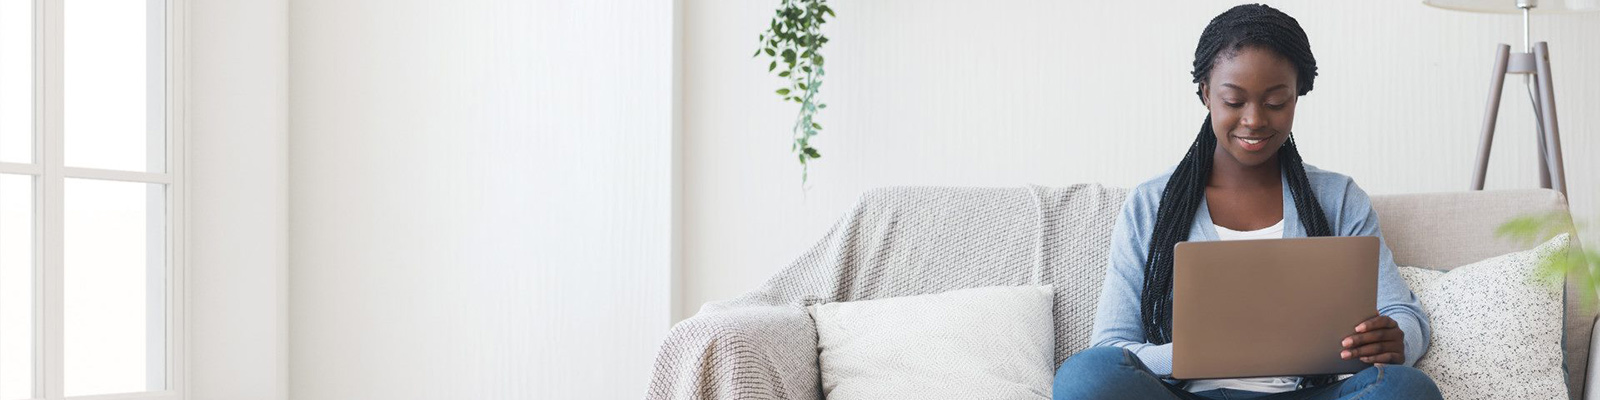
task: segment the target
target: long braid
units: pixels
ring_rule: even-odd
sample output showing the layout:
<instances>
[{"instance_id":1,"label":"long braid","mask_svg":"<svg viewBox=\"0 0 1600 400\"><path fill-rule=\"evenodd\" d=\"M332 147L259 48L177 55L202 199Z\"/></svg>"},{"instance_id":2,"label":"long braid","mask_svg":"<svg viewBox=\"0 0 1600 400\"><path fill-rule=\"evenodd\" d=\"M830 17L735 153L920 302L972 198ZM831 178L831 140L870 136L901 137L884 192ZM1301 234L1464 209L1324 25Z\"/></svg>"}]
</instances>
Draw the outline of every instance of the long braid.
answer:
<instances>
[{"instance_id":1,"label":"long braid","mask_svg":"<svg viewBox=\"0 0 1600 400\"><path fill-rule=\"evenodd\" d=\"M1186 240L1209 181L1217 141L1208 114L1192 146L1169 178L1162 194L1147 256L1141 300L1141 313L1145 340L1154 344L1171 343L1172 277L1173 251L1176 243ZM1215 17L1203 31L1197 46L1192 70L1193 82L1202 85L1207 82L1214 62L1220 57L1230 57L1240 49L1249 46L1270 50L1286 58L1296 69L1297 95L1304 95L1312 89L1317 70L1315 59L1311 52L1308 37L1295 19L1271 7L1255 4L1237 6ZM1298 215L1309 236L1329 236L1333 234L1324 212L1308 182L1303 161L1291 136L1279 150L1279 162L1298 210ZM1302 386L1318 386L1333 382L1335 377L1331 375L1304 376ZM1203 91L1197 90L1197 95L1204 101Z\"/></svg>"},{"instance_id":2,"label":"long braid","mask_svg":"<svg viewBox=\"0 0 1600 400\"><path fill-rule=\"evenodd\" d=\"M1306 230L1308 236L1313 237L1335 236L1321 206L1310 186L1302 159L1291 135L1279 151L1280 163L1290 187L1290 191L1298 210L1298 216Z\"/></svg>"},{"instance_id":3,"label":"long braid","mask_svg":"<svg viewBox=\"0 0 1600 400\"><path fill-rule=\"evenodd\" d=\"M1144 287L1141 298L1141 312L1144 317L1144 329L1147 342L1158 344L1171 342L1171 331L1172 248L1179 242L1187 240L1213 166L1213 158L1217 142L1211 126L1211 118L1207 116L1195 140L1165 186L1158 208L1158 217L1152 233L1145 271Z\"/></svg>"}]
</instances>

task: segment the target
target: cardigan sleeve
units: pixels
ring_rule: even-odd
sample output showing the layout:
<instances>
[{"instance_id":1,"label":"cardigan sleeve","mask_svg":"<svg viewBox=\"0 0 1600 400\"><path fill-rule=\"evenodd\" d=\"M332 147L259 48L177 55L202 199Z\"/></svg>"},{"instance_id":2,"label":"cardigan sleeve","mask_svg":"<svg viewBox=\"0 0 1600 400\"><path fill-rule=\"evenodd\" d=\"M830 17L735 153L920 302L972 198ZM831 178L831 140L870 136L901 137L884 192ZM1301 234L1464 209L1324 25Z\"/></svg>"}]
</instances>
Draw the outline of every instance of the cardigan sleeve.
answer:
<instances>
[{"instance_id":1,"label":"cardigan sleeve","mask_svg":"<svg viewBox=\"0 0 1600 400\"><path fill-rule=\"evenodd\" d=\"M1100 293L1091 345L1119 347L1131 351L1157 376L1171 376L1172 344L1156 345L1145 342L1141 320L1140 299L1143 288L1145 262L1148 249L1148 231L1157 205L1146 191L1134 190L1126 200L1113 228L1105 279Z\"/></svg>"},{"instance_id":2,"label":"cardigan sleeve","mask_svg":"<svg viewBox=\"0 0 1600 400\"><path fill-rule=\"evenodd\" d=\"M1377 215L1366 192L1350 180L1345 191L1340 230L1340 236L1374 236L1380 238L1378 269L1378 313L1394 319L1404 334L1405 358L1403 365L1412 366L1426 353L1430 342L1431 327L1418 299L1406 284L1399 272L1387 243L1382 236Z\"/></svg>"}]
</instances>

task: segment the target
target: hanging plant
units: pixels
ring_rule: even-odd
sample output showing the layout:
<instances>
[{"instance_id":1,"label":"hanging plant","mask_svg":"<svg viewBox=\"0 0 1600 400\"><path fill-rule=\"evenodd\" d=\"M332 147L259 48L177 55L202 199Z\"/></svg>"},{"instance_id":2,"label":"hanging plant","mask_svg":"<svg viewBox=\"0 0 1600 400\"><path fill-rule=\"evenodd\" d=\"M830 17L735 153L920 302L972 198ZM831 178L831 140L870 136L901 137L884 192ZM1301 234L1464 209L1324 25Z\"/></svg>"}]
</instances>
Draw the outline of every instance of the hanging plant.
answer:
<instances>
[{"instance_id":1,"label":"hanging plant","mask_svg":"<svg viewBox=\"0 0 1600 400\"><path fill-rule=\"evenodd\" d=\"M827 107L815 99L824 75L824 58L819 50L830 40L822 34L821 27L826 21L823 16L832 18L834 14L824 0L782 0L766 31L759 36L761 46L752 57L760 57L764 52L771 60L768 66L768 73L776 72L779 77L786 78L787 84L775 91L785 102L792 101L800 105L799 111L791 131L793 138L791 151L797 155L802 168L802 183L806 182L809 162L821 157L820 153L810 142L823 128L815 119L816 112Z\"/></svg>"}]
</instances>

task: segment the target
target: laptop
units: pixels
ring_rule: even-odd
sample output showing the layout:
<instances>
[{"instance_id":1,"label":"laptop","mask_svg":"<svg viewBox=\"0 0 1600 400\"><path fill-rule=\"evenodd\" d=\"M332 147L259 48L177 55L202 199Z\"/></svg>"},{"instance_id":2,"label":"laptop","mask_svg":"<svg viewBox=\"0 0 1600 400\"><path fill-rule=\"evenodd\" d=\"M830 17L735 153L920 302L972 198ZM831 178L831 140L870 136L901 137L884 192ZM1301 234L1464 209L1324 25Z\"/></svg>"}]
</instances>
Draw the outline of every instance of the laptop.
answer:
<instances>
[{"instance_id":1,"label":"laptop","mask_svg":"<svg viewBox=\"0 0 1600 400\"><path fill-rule=\"evenodd\" d=\"M1377 315L1376 302L1379 238L1369 236L1187 242L1178 243L1174 251L1172 328L1173 378L1182 380L1355 373L1370 365L1355 359L1341 360L1342 339L1354 333L1354 326Z\"/></svg>"}]
</instances>

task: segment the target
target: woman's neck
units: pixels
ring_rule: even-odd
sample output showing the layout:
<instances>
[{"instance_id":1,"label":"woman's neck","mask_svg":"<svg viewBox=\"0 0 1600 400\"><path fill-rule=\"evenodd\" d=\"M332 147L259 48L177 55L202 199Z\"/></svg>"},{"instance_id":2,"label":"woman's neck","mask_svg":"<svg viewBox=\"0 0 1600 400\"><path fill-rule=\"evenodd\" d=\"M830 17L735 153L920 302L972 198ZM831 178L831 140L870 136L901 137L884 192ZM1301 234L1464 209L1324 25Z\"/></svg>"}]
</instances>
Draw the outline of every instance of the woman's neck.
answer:
<instances>
[{"instance_id":1,"label":"woman's neck","mask_svg":"<svg viewBox=\"0 0 1600 400\"><path fill-rule=\"evenodd\" d=\"M1224 153L1213 157L1213 164L1208 186L1221 188L1238 189L1255 189L1275 187L1281 186L1281 169L1278 155L1275 154L1265 162L1254 166L1245 166L1230 158ZM1222 151L1219 147L1218 152Z\"/></svg>"}]
</instances>

